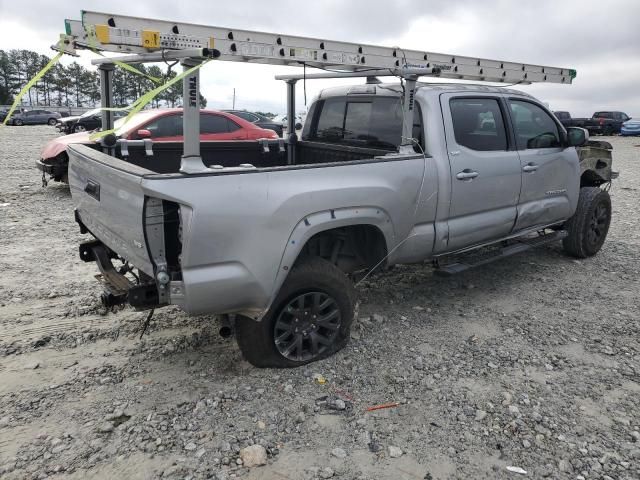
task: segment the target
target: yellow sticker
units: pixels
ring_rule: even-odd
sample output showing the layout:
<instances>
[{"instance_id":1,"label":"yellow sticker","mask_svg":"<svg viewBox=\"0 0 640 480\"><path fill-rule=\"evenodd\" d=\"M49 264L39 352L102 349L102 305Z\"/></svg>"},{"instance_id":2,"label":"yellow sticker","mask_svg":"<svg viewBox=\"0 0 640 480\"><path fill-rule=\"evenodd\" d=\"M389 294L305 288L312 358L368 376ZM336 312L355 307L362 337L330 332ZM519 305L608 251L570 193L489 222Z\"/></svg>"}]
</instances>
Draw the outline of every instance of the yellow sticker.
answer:
<instances>
[{"instance_id":1,"label":"yellow sticker","mask_svg":"<svg viewBox=\"0 0 640 480\"><path fill-rule=\"evenodd\" d=\"M142 37L143 47L148 48L160 48L160 34L158 31L144 30L142 32Z\"/></svg>"},{"instance_id":2,"label":"yellow sticker","mask_svg":"<svg viewBox=\"0 0 640 480\"><path fill-rule=\"evenodd\" d=\"M95 31L96 37L99 42L103 44L108 44L110 41L109 26L107 25L95 25Z\"/></svg>"}]
</instances>

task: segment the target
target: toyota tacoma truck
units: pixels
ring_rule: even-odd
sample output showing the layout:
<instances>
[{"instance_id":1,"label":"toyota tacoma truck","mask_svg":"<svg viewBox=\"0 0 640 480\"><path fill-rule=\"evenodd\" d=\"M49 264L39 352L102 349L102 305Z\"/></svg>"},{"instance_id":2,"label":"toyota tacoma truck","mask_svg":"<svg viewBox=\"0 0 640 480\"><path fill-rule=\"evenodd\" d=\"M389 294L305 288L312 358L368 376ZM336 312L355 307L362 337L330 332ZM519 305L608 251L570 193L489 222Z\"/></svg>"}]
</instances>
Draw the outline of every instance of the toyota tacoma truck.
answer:
<instances>
[{"instance_id":1,"label":"toyota tacoma truck","mask_svg":"<svg viewBox=\"0 0 640 480\"><path fill-rule=\"evenodd\" d=\"M128 304L140 310L175 304L189 314L216 314L234 317L237 342L245 358L258 367L294 367L328 356L347 344L356 300L354 280L393 265L429 261L442 273L449 274L545 243L561 241L568 255L580 258L591 257L601 249L611 221L612 207L607 187L612 179L610 144L589 141L585 129L564 127L540 101L525 93L505 88L452 84L417 83L411 147L401 149L402 89L398 84L357 85L323 90L311 106L300 141L201 142L201 155L207 172L180 174L181 143L118 142L111 157L97 145L69 145L69 179L79 229L96 237L80 246L80 257L99 266L105 305Z\"/></svg>"}]
</instances>

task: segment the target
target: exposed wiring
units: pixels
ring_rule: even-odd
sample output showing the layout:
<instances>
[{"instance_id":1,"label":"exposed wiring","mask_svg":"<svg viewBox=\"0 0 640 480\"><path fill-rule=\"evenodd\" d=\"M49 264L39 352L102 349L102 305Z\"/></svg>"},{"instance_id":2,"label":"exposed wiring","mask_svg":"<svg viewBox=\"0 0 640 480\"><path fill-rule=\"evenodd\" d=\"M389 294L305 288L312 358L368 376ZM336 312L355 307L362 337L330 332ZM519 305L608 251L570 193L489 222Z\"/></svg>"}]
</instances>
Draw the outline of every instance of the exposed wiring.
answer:
<instances>
[{"instance_id":1,"label":"exposed wiring","mask_svg":"<svg viewBox=\"0 0 640 480\"><path fill-rule=\"evenodd\" d=\"M167 62L165 58L165 54L166 50L162 49L161 53L162 57L162 61L168 66L167 71L165 75L165 79L169 79L172 71L172 68L179 63L179 60L177 60L172 63Z\"/></svg>"},{"instance_id":2,"label":"exposed wiring","mask_svg":"<svg viewBox=\"0 0 640 480\"><path fill-rule=\"evenodd\" d=\"M409 235L388 252L385 256L368 271L363 278L358 281L355 285L356 287L373 273L386 259L408 240L413 237L418 235L418 233L414 233ZM423 156L426 157L426 154L419 141L419 140L413 137L407 138L409 140L413 143L418 146ZM403 136L402 139L406 139Z\"/></svg>"},{"instance_id":3,"label":"exposed wiring","mask_svg":"<svg viewBox=\"0 0 640 480\"><path fill-rule=\"evenodd\" d=\"M356 287L372 274L385 260L401 246L408 240L413 237L418 235L418 233L413 233L415 234L408 235L405 239L400 242L390 251L376 264L367 272L367 274L355 284Z\"/></svg>"}]
</instances>

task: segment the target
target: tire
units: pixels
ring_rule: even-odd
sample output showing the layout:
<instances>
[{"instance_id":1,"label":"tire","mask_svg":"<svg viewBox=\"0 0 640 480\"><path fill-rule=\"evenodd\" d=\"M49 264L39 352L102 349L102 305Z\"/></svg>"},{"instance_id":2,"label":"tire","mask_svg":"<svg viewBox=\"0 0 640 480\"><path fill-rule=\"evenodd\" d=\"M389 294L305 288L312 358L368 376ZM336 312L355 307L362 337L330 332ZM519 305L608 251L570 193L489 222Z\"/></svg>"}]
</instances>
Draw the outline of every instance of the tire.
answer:
<instances>
[{"instance_id":1,"label":"tire","mask_svg":"<svg viewBox=\"0 0 640 480\"><path fill-rule=\"evenodd\" d=\"M13 119L13 125L17 126L21 126L24 125L23 121L19 119L15 119L14 121Z\"/></svg>"},{"instance_id":2,"label":"tire","mask_svg":"<svg viewBox=\"0 0 640 480\"><path fill-rule=\"evenodd\" d=\"M609 126L605 126L603 131L603 135L606 136L611 136L613 133L613 127Z\"/></svg>"},{"instance_id":3,"label":"tire","mask_svg":"<svg viewBox=\"0 0 640 480\"><path fill-rule=\"evenodd\" d=\"M236 320L236 337L238 345L245 359L255 366L261 368L285 368L296 367L325 358L340 350L348 343L351 324L353 320L356 294L354 286L344 273L331 263L323 259L317 257L304 260L293 267L275 299L272 306L262 320L258 321L239 315ZM326 317L325 321L315 320L316 316ZM304 317L313 315L313 319Z\"/></svg>"},{"instance_id":4,"label":"tire","mask_svg":"<svg viewBox=\"0 0 640 480\"><path fill-rule=\"evenodd\" d=\"M54 118L50 118L47 123L48 125L53 126L57 123L57 120Z\"/></svg>"},{"instance_id":5,"label":"tire","mask_svg":"<svg viewBox=\"0 0 640 480\"><path fill-rule=\"evenodd\" d=\"M75 125L73 128L73 132L75 133L82 132L86 131L86 128L82 125Z\"/></svg>"},{"instance_id":6,"label":"tire","mask_svg":"<svg viewBox=\"0 0 640 480\"><path fill-rule=\"evenodd\" d=\"M563 248L569 255L579 258L585 258L595 255L601 248L605 240L610 225L612 212L611 201L609 193L597 187L581 187L577 209L573 216L566 222L565 227L569 235L563 239Z\"/></svg>"}]
</instances>

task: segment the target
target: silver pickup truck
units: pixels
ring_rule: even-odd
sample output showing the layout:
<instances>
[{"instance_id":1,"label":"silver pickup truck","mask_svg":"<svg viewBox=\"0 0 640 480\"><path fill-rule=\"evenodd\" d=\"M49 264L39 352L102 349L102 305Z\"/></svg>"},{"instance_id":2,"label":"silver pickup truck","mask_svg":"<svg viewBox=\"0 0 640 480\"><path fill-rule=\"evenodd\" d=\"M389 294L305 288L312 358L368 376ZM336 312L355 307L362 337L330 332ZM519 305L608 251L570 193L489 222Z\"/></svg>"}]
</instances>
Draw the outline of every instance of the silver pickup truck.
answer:
<instances>
[{"instance_id":1,"label":"silver pickup truck","mask_svg":"<svg viewBox=\"0 0 640 480\"><path fill-rule=\"evenodd\" d=\"M582 258L596 254L603 245L611 219L611 201L606 187L612 179L610 144L590 141L584 129L565 129L543 104L525 93L505 88L452 84L417 84L411 149L400 149L402 121L401 88L396 84L368 84L324 90L311 106L300 141L202 142L201 154L208 171L194 174L179 173L182 144L117 144L114 157L85 145L70 145L69 182L81 231L96 238L80 246L81 259L97 262L106 292L102 298L106 305L127 303L140 310L172 304L191 314L217 314L234 318L236 337L244 356L255 366L296 366L322 358L342 348L348 341L356 297L353 279L393 264L431 261L442 273L451 273L538 245L561 240L568 254ZM287 149L295 149L293 165L288 159Z\"/></svg>"}]
</instances>

